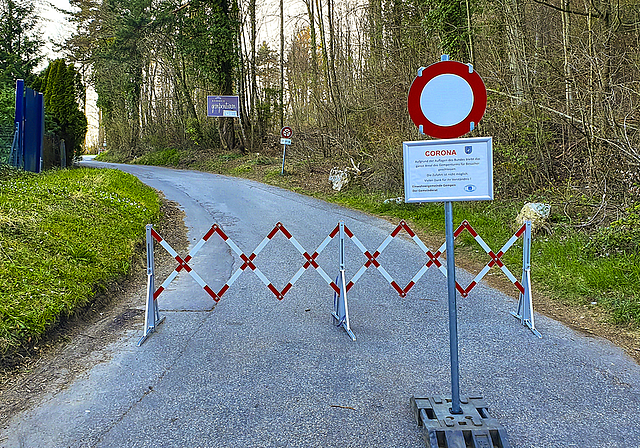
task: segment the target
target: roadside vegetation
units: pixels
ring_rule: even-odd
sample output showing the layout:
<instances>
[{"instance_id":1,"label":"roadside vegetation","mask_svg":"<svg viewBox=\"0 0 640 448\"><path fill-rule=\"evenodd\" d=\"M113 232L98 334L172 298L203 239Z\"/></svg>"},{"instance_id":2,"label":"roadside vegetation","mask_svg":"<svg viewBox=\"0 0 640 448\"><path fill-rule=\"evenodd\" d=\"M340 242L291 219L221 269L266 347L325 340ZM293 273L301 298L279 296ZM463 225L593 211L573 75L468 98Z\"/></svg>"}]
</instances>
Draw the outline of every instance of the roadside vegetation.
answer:
<instances>
[{"instance_id":1,"label":"roadside vegetation","mask_svg":"<svg viewBox=\"0 0 640 448\"><path fill-rule=\"evenodd\" d=\"M39 342L40 338L58 323L86 307L96 295L110 283L127 274L134 254L145 235L144 225L157 221L161 204L156 192L145 186L133 176L114 170L73 169L49 171L40 175L2 168L0 175L0 356L9 361L10 355L28 350Z\"/></svg>"}]
</instances>

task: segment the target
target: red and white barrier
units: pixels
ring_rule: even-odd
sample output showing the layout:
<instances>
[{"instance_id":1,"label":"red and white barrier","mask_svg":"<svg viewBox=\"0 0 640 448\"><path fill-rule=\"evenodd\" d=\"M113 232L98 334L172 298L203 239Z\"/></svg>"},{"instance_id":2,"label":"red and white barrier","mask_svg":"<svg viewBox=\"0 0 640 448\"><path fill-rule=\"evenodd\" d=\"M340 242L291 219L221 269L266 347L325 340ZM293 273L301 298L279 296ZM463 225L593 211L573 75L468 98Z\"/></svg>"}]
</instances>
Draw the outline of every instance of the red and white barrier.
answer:
<instances>
[{"instance_id":1,"label":"red and white barrier","mask_svg":"<svg viewBox=\"0 0 640 448\"><path fill-rule=\"evenodd\" d=\"M379 246L372 254L344 223L340 221L311 255L279 221L248 257L218 225L214 224L198 243L194 246L185 258L181 258L175 250L148 224L147 229L147 303L145 319L145 332L137 345L141 345L144 341L164 319L159 316L157 298L184 269L207 293L217 303L241 275L248 270L252 271L275 296L278 300L282 300L286 294L307 269L313 268L333 290L335 295L333 316L354 341L355 337L350 328L347 301L347 294L371 265L377 269L385 279L401 297L405 297L412 288L433 265L446 277L447 269L440 259L446 249L446 243L433 253L407 224L404 219ZM535 329L531 296L530 266L531 225L528 221L510 238L498 252L494 252L465 219L454 232L454 238L458 237L466 229L491 259L469 284L463 288L456 280L456 288L462 297L467 297L472 289L480 282L493 266L498 266L519 291L520 297L517 313L511 313L540 338L540 333ZM218 292L214 292L189 264L189 263L213 235L218 235L242 261L241 265L231 276ZM304 263L282 289L278 290L273 284L255 264L256 258L278 233L282 234L304 258ZM401 287L381 264L378 258L403 229L426 256L426 261L405 287ZM157 290L154 289L154 270L153 243L154 239L179 263L174 271L168 276ZM339 272L338 281L334 282L317 262L317 258L335 236L339 236ZM517 279L503 263L502 258L518 239L523 236L523 273L522 282ZM345 241L348 237L367 259L348 283L345 278Z\"/></svg>"},{"instance_id":2,"label":"red and white barrier","mask_svg":"<svg viewBox=\"0 0 640 448\"><path fill-rule=\"evenodd\" d=\"M351 289L369 267L374 266L397 292L401 297L405 297L410 290L431 266L436 266L446 277L446 267L440 262L439 258L442 254L444 248L440 248L436 253L431 252L403 219L392 232L380 245L372 255L352 232L345 225L345 233L361 251L367 260L350 281L347 285L347 291ZM399 234L401 230L404 230L425 254L429 260L424 265L404 288L400 287L387 271L381 265L377 259L393 239Z\"/></svg>"},{"instance_id":3,"label":"red and white barrier","mask_svg":"<svg viewBox=\"0 0 640 448\"><path fill-rule=\"evenodd\" d=\"M504 264L501 259L509 248L525 233L526 224L523 224L521 228L513 235L497 253L491 250L481 237L477 233L465 219L461 224L454 232L454 238L458 237L466 229L475 240L491 258L491 259L466 288L464 288L456 282L456 287L462 297L467 297L469 293L482 279L494 265L497 265L507 277L523 295L525 292L524 287L515 277Z\"/></svg>"},{"instance_id":4,"label":"red and white barrier","mask_svg":"<svg viewBox=\"0 0 640 448\"><path fill-rule=\"evenodd\" d=\"M236 244L215 224L216 231L226 243L244 262L235 272L219 292L217 297L221 297L228 289L247 268L251 269L265 285L276 297L278 300L282 300L286 294L307 269L313 267L334 291L339 292L338 287L318 264L315 260L329 243L337 234L339 230L338 226L330 233L312 254L309 254L291 234L287 230L282 223L278 222L273 229L262 241L250 255L246 256ZM306 260L306 261L284 287L282 290L278 290L255 265L253 262L260 253L275 236L280 231Z\"/></svg>"}]
</instances>

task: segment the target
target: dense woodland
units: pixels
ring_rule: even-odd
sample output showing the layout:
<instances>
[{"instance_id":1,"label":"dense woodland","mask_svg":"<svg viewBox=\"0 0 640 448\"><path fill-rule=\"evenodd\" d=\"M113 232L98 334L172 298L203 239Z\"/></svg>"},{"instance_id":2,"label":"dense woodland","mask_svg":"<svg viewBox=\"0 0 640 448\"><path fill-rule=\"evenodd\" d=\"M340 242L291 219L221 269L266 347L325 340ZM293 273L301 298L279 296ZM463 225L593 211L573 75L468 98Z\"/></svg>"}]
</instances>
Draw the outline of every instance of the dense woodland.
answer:
<instances>
[{"instance_id":1,"label":"dense woodland","mask_svg":"<svg viewBox=\"0 0 640 448\"><path fill-rule=\"evenodd\" d=\"M286 20L272 41L258 41L264 5L253 0L70 0L75 12L69 16L78 29L62 46L68 61L73 61L83 77L97 91L104 140L121 158L130 159L155 149L196 149L201 152L265 152L276 140L274 135L283 123L293 127L297 136L291 151L311 171L336 165L357 167L363 188L400 192L402 184L401 141L422 138L409 118L406 105L408 89L419 68L438 61L444 52L455 60L473 64L488 88L489 102L485 117L471 136L493 136L497 198L543 198L551 194L591 207L585 226L615 219L640 196L640 4L635 0L330 0L273 1L273 6ZM206 117L206 95L240 94L241 118L210 119ZM289 13L299 7L302 14L292 19Z\"/></svg>"}]
</instances>

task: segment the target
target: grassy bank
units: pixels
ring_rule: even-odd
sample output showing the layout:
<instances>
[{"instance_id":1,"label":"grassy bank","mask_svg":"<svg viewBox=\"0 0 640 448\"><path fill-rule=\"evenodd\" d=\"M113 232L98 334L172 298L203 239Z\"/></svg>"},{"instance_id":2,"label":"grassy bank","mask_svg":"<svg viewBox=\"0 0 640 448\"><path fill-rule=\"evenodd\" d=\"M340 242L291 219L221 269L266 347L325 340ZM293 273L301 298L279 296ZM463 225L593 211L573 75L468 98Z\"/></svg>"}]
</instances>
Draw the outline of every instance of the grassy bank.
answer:
<instances>
[{"instance_id":1,"label":"grassy bank","mask_svg":"<svg viewBox=\"0 0 640 448\"><path fill-rule=\"evenodd\" d=\"M144 225L159 218L160 202L155 192L130 175L113 170L71 169L47 172L38 175L10 170L0 170L0 355L4 356L34 344L59 320L69 316L89 303L96 293L110 282L127 273L137 244L144 240Z\"/></svg>"},{"instance_id":2,"label":"grassy bank","mask_svg":"<svg viewBox=\"0 0 640 448\"><path fill-rule=\"evenodd\" d=\"M586 231L579 226L575 226L565 212L566 199L561 191L545 193L544 199L535 198L552 204L552 211L547 231L539 232L533 240L532 255L532 276L534 290L560 303L580 310L591 309L604 316L605 321L629 329L640 329L640 265L638 251L640 236L640 217L640 209L630 210L619 220L605 227ZM134 162L139 163L197 169L235 176L245 177L289 189L395 220L406 219L421 233L433 236L438 245L444 241L444 212L442 204L424 204L384 203L384 199L402 194L401 192L365 193L356 182L344 191L337 193L331 190L328 180L328 173L332 166L323 166L319 160L310 162L294 156L288 161L285 176L280 176L281 156L277 152L243 155L228 153L196 154L192 152L171 149L164 151L153 151ZM515 230L512 224L525 201L500 198L491 202L456 203L454 207L455 226L464 219L468 220L493 250L497 250L508 240ZM487 256L467 233L456 240L456 250L481 265L489 261ZM521 270L521 242L504 256L507 266L519 278ZM108 161L109 154L102 156Z\"/></svg>"}]
</instances>

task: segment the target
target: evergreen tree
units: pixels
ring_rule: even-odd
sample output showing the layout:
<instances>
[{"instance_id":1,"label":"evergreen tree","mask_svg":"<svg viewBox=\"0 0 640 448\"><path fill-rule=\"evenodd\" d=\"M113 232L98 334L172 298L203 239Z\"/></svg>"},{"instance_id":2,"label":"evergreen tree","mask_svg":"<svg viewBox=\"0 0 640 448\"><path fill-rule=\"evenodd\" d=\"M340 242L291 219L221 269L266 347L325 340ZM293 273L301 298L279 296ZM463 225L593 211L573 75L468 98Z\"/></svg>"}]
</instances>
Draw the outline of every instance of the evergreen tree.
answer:
<instances>
[{"instance_id":1,"label":"evergreen tree","mask_svg":"<svg viewBox=\"0 0 640 448\"><path fill-rule=\"evenodd\" d=\"M17 2L13 0L0 0L0 84L13 86L16 79L24 79L28 85L34 78L33 71L41 59L40 52L43 42L36 34L37 29L37 17L34 11L34 3L30 0L21 0Z\"/></svg>"},{"instance_id":2,"label":"evergreen tree","mask_svg":"<svg viewBox=\"0 0 640 448\"><path fill-rule=\"evenodd\" d=\"M67 65L64 59L58 59L51 62L48 66L33 83L35 89L43 92L44 97L47 132L52 133L65 140L67 151L67 165L71 164L74 156L80 155L87 129L87 120L85 114L79 109L79 104L84 95L84 89L81 83L80 75L72 64Z\"/></svg>"}]
</instances>

